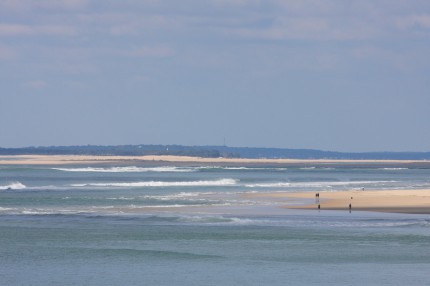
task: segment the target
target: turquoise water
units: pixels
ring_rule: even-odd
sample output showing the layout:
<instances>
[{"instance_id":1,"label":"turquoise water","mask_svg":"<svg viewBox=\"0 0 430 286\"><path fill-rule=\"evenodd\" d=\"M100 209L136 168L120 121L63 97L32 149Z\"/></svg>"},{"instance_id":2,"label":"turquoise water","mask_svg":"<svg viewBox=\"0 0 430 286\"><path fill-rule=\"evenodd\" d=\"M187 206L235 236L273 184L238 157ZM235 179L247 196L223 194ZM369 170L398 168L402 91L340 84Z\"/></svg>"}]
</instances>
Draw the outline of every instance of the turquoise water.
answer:
<instances>
[{"instance_id":1,"label":"turquoise water","mask_svg":"<svg viewBox=\"0 0 430 286\"><path fill-rule=\"evenodd\" d=\"M286 199L280 202L269 199L250 199L243 194L257 192L342 190L369 189L430 188L430 169L368 169L290 168L163 167L116 166L100 167L88 166L46 167L30 166L20 167L0 166L0 285L428 285L428 271L430 264L430 216L371 213L367 212L299 211L279 208L279 205L298 204Z\"/></svg>"}]
</instances>

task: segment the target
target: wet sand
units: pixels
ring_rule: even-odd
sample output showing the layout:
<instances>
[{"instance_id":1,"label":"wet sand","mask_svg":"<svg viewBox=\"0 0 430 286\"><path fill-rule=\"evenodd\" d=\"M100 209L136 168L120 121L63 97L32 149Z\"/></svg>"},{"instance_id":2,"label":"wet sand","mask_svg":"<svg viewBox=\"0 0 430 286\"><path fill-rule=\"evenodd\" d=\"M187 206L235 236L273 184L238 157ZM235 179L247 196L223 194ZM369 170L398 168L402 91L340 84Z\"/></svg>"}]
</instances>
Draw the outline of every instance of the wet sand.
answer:
<instances>
[{"instance_id":1,"label":"wet sand","mask_svg":"<svg viewBox=\"0 0 430 286\"><path fill-rule=\"evenodd\" d=\"M419 190L416 189L412 190L359 190L349 191L327 192L325 191L319 192L319 200L314 192L291 193L271 193L265 194L263 193L247 195L251 197L264 197L280 199L302 200L303 204L290 206L290 205L283 207L294 209L317 209L320 204L320 210L342 210L349 211L349 206L351 203L351 211L370 211L400 213L421 214L430 214L430 190L426 189Z\"/></svg>"}]
</instances>

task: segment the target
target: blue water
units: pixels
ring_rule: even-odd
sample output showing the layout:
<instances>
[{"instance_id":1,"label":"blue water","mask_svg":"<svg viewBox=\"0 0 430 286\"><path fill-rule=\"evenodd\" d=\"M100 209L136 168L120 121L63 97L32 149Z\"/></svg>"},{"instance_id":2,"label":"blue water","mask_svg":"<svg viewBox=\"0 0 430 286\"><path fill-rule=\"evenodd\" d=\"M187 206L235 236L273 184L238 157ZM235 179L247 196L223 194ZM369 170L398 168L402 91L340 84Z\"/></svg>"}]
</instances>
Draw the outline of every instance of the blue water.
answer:
<instances>
[{"instance_id":1,"label":"blue water","mask_svg":"<svg viewBox=\"0 0 430 286\"><path fill-rule=\"evenodd\" d=\"M246 193L309 191L308 192L368 189L430 188L430 169L294 168L158 167L125 166L17 166L0 166L0 285L429 285L430 253L430 216L373 213L369 212L299 211L278 207L299 202L286 199L279 201L267 198L255 199L247 197Z\"/></svg>"}]
</instances>

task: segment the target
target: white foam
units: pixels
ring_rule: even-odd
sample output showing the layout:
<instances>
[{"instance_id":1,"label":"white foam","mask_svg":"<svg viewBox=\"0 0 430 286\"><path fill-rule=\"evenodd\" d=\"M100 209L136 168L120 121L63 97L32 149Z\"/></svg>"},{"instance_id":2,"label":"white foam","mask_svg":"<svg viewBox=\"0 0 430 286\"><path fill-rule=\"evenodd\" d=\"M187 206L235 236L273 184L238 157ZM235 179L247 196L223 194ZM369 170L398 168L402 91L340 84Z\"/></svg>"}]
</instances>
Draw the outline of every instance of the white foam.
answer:
<instances>
[{"instance_id":1,"label":"white foam","mask_svg":"<svg viewBox=\"0 0 430 286\"><path fill-rule=\"evenodd\" d=\"M244 187L253 188L273 188L294 187L320 187L343 186L349 186L360 185L377 184L392 183L397 181L348 181L332 182L326 181L328 182L276 182L272 183L254 184L248 184Z\"/></svg>"},{"instance_id":2,"label":"white foam","mask_svg":"<svg viewBox=\"0 0 430 286\"><path fill-rule=\"evenodd\" d=\"M245 185L245 187L252 188L259 188L257 187L267 188L290 187L291 185L291 183L285 182L279 182L275 183L271 183L253 184L249 184Z\"/></svg>"},{"instance_id":3,"label":"white foam","mask_svg":"<svg viewBox=\"0 0 430 286\"><path fill-rule=\"evenodd\" d=\"M263 170L280 171L284 171L288 169L286 168L271 168L251 167L224 167L225 170L247 170L251 171L254 170L259 171Z\"/></svg>"},{"instance_id":4,"label":"white foam","mask_svg":"<svg viewBox=\"0 0 430 286\"><path fill-rule=\"evenodd\" d=\"M162 181L153 181L131 182L123 182L101 183L92 183L72 184L71 187L180 187L184 186L188 187L199 186L229 186L237 184L237 181L233 179L218 179L220 180L198 181L178 181L174 182Z\"/></svg>"},{"instance_id":5,"label":"white foam","mask_svg":"<svg viewBox=\"0 0 430 286\"><path fill-rule=\"evenodd\" d=\"M1 186L0 185L0 190L16 190L25 189L26 187L25 185L19 182L14 182L7 185Z\"/></svg>"},{"instance_id":6,"label":"white foam","mask_svg":"<svg viewBox=\"0 0 430 286\"><path fill-rule=\"evenodd\" d=\"M270 167L266 168L262 167L244 167L242 166L238 167L218 166L203 166L201 167L195 167L199 170L218 170L216 169L225 170L234 170L255 171L267 170L276 171L282 171L289 170L286 168L282 168Z\"/></svg>"},{"instance_id":7,"label":"white foam","mask_svg":"<svg viewBox=\"0 0 430 286\"><path fill-rule=\"evenodd\" d=\"M168 166L164 167L157 167L147 168L132 166L125 167L121 167L99 168L90 167L80 168L51 168L54 170L69 172L94 172L117 173L124 173L131 172L129 173L148 172L194 172L195 170L194 168L190 168L172 167Z\"/></svg>"},{"instance_id":8,"label":"white foam","mask_svg":"<svg viewBox=\"0 0 430 286\"><path fill-rule=\"evenodd\" d=\"M163 201L170 200L186 199L198 197L201 193L194 193L184 192L180 192L180 193L162 196L150 195L143 196L142 198L146 199L165 200Z\"/></svg>"},{"instance_id":9,"label":"white foam","mask_svg":"<svg viewBox=\"0 0 430 286\"><path fill-rule=\"evenodd\" d=\"M23 215L69 215L87 213L92 213L95 211L86 210L84 211L80 209L54 209L56 208L51 209L31 208L12 208L4 212L8 213L6 214Z\"/></svg>"},{"instance_id":10,"label":"white foam","mask_svg":"<svg viewBox=\"0 0 430 286\"><path fill-rule=\"evenodd\" d=\"M123 201L136 200L136 198L132 197L109 197L105 199L110 200L118 200Z\"/></svg>"},{"instance_id":11,"label":"white foam","mask_svg":"<svg viewBox=\"0 0 430 286\"><path fill-rule=\"evenodd\" d=\"M154 205L138 206L131 206L131 208L145 208L154 209L165 208L163 209L176 208L193 207L198 207L202 205L192 204L173 204L171 205Z\"/></svg>"}]
</instances>

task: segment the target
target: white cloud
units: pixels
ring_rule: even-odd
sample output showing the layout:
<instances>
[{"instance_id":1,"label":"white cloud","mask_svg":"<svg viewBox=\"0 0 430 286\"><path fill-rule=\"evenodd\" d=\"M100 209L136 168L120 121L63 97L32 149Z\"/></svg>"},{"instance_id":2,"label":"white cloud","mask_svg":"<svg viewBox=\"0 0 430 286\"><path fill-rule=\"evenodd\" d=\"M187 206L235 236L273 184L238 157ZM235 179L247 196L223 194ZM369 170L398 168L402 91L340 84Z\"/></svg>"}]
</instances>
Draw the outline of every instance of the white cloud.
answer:
<instances>
[{"instance_id":1,"label":"white cloud","mask_svg":"<svg viewBox=\"0 0 430 286\"><path fill-rule=\"evenodd\" d=\"M11 60L17 58L18 55L16 50L6 46L0 45L0 60Z\"/></svg>"},{"instance_id":2,"label":"white cloud","mask_svg":"<svg viewBox=\"0 0 430 286\"><path fill-rule=\"evenodd\" d=\"M263 1L259 0L211 0L211 3L217 6L254 6L259 4Z\"/></svg>"},{"instance_id":3,"label":"white cloud","mask_svg":"<svg viewBox=\"0 0 430 286\"><path fill-rule=\"evenodd\" d=\"M89 0L36 0L38 1L32 0L2 0L0 3L0 7L3 10L7 10L10 12L34 12L35 9L50 10L50 11L55 10L72 10L81 9L87 7Z\"/></svg>"},{"instance_id":4,"label":"white cloud","mask_svg":"<svg viewBox=\"0 0 430 286\"><path fill-rule=\"evenodd\" d=\"M35 28L35 30L34 30L36 34L50 35L69 36L76 35L77 33L77 29L71 26L57 25L43 25L45 26L40 26Z\"/></svg>"},{"instance_id":5,"label":"white cloud","mask_svg":"<svg viewBox=\"0 0 430 286\"><path fill-rule=\"evenodd\" d=\"M47 83L45 81L39 80L33 80L24 83L24 86L34 89L39 89L43 88L47 86Z\"/></svg>"},{"instance_id":6,"label":"white cloud","mask_svg":"<svg viewBox=\"0 0 430 286\"><path fill-rule=\"evenodd\" d=\"M233 33L248 38L253 38L271 40L357 40L374 38L380 34L380 30L376 27L364 22L350 20L349 22L342 25L338 24L335 20L329 18L319 17L300 18L296 17L283 17L275 19L269 27L264 27L242 28L232 29Z\"/></svg>"},{"instance_id":7,"label":"white cloud","mask_svg":"<svg viewBox=\"0 0 430 286\"><path fill-rule=\"evenodd\" d=\"M159 45L155 45L157 46L146 46L134 48L124 53L126 55L134 57L153 57L158 58L169 57L174 55L174 53L173 49L167 46Z\"/></svg>"},{"instance_id":8,"label":"white cloud","mask_svg":"<svg viewBox=\"0 0 430 286\"><path fill-rule=\"evenodd\" d=\"M153 78L149 76L145 75L134 75L136 76L132 76L132 80L138 82L149 82L153 81Z\"/></svg>"},{"instance_id":9,"label":"white cloud","mask_svg":"<svg viewBox=\"0 0 430 286\"><path fill-rule=\"evenodd\" d=\"M394 47L385 46L381 47L369 44L357 47L351 50L351 57L352 57L362 62L363 64L368 63L390 67L390 69L405 72L409 72L413 70L425 69L428 65L429 61L425 55L429 52L429 48L422 50L418 49L405 51L401 49L399 50Z\"/></svg>"},{"instance_id":10,"label":"white cloud","mask_svg":"<svg viewBox=\"0 0 430 286\"><path fill-rule=\"evenodd\" d=\"M0 24L0 35L6 36L23 35L31 34L31 26L18 24Z\"/></svg>"},{"instance_id":11,"label":"white cloud","mask_svg":"<svg viewBox=\"0 0 430 286\"><path fill-rule=\"evenodd\" d=\"M67 36L76 35L77 33L76 29L72 26L56 25L35 25L13 24L0 24L0 36L23 36L40 35L63 36Z\"/></svg>"},{"instance_id":12,"label":"white cloud","mask_svg":"<svg viewBox=\"0 0 430 286\"><path fill-rule=\"evenodd\" d=\"M401 18L397 20L397 26L402 29L408 29L417 28L426 29L430 29L430 16L429 14L425 14L423 15L415 15L404 17Z\"/></svg>"},{"instance_id":13,"label":"white cloud","mask_svg":"<svg viewBox=\"0 0 430 286\"><path fill-rule=\"evenodd\" d=\"M139 25L138 25L134 23L129 23L125 24L115 25L110 28L110 33L115 36L134 35L138 34L140 29L139 30Z\"/></svg>"}]
</instances>

